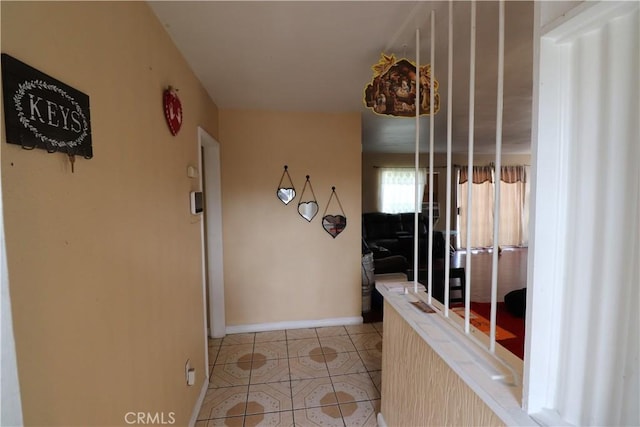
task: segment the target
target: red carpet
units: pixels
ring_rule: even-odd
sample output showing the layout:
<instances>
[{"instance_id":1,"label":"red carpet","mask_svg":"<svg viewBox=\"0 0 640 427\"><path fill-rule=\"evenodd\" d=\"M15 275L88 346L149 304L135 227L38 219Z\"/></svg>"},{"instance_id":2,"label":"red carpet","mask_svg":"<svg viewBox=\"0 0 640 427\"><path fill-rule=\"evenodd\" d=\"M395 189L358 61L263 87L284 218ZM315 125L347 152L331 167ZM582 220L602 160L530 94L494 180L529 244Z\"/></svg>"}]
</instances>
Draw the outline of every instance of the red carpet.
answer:
<instances>
[{"instance_id":1,"label":"red carpet","mask_svg":"<svg viewBox=\"0 0 640 427\"><path fill-rule=\"evenodd\" d=\"M524 352L524 345L525 325L524 318L515 317L507 311L503 302L498 302L497 307L497 311L496 322L498 326L514 334L515 338L500 340L496 341L521 359L523 359ZM490 318L490 303L485 303L471 302L471 308L475 313L488 319Z\"/></svg>"},{"instance_id":2,"label":"red carpet","mask_svg":"<svg viewBox=\"0 0 640 427\"><path fill-rule=\"evenodd\" d=\"M525 327L524 318L518 318L513 316L507 311L503 302L498 302L497 307L497 325L502 328L514 334L517 337L498 341L502 346L506 348L519 358L523 360L524 350L524 345ZM382 305L382 298L378 292L374 290L374 297L371 311L367 313L363 313L364 322L379 322L383 320ZM485 303L471 302L471 310L486 319L490 318L490 303Z\"/></svg>"},{"instance_id":3,"label":"red carpet","mask_svg":"<svg viewBox=\"0 0 640 427\"><path fill-rule=\"evenodd\" d=\"M490 327L491 329L490 321L476 312L472 308L470 311L470 324L479 330L488 335L490 335ZM509 331L504 329L500 325L496 325L496 340L499 341L515 338L515 335ZM464 317L464 307L456 307L451 309L461 317Z\"/></svg>"}]
</instances>

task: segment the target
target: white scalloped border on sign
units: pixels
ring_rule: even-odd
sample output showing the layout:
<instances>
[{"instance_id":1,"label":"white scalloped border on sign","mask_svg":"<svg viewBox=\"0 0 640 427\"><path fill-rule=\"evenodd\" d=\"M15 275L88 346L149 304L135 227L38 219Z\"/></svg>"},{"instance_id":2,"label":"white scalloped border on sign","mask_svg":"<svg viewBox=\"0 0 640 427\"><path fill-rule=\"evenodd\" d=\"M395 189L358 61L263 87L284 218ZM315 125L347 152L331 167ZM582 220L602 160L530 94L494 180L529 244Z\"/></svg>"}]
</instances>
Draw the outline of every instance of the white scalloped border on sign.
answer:
<instances>
[{"instance_id":1,"label":"white scalloped border on sign","mask_svg":"<svg viewBox=\"0 0 640 427\"><path fill-rule=\"evenodd\" d=\"M20 121L24 127L28 129L39 139L43 142L48 143L56 147L75 147L82 144L87 135L88 123L80 105L69 95L62 89L57 86L45 82L41 80L31 80L20 84L13 98L16 110ZM83 124L82 133L78 138L70 141L60 141L41 134L38 129L34 127L26 117L21 104L22 98L26 95L27 91L36 88L56 92L70 102L81 116Z\"/></svg>"}]
</instances>

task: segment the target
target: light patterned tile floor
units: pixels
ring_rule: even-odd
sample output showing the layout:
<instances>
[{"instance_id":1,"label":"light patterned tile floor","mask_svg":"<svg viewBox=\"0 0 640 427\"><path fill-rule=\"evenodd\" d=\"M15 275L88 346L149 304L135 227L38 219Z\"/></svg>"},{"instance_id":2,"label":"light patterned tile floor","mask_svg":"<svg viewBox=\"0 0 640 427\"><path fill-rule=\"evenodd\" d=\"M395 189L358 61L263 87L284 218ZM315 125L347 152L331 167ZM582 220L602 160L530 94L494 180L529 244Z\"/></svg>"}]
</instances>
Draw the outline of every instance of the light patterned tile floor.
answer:
<instances>
[{"instance_id":1,"label":"light patterned tile floor","mask_svg":"<svg viewBox=\"0 0 640 427\"><path fill-rule=\"evenodd\" d=\"M380 380L382 336L382 323L363 325L300 329L229 335L224 338L209 341L210 384L195 427L230 426L246 427L253 426L376 426L376 416L380 406Z\"/></svg>"}]
</instances>

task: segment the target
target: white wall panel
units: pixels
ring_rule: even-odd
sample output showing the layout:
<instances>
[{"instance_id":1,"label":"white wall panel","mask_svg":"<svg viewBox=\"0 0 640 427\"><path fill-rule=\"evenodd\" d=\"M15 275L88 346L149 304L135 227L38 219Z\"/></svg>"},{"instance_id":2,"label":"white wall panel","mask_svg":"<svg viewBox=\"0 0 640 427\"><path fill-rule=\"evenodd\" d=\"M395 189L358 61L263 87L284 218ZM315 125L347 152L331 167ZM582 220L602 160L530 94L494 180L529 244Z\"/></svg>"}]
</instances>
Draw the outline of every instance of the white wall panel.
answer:
<instances>
[{"instance_id":1,"label":"white wall panel","mask_svg":"<svg viewBox=\"0 0 640 427\"><path fill-rule=\"evenodd\" d=\"M535 331L535 315L543 310L557 317L560 335L544 344L551 344L547 362L552 369L545 399L534 395L544 389L532 375L530 385L531 409L544 404L566 421L575 425L640 425L640 411L638 407L638 344L640 333L637 306L639 299L639 198L640 176L637 165L640 158L639 62L638 3L603 3L591 6L542 37L541 46L539 122L537 148L537 198L535 231L547 227L557 230L559 266L547 284L533 277L534 295L545 291L552 296L551 285L561 289L561 294L547 302L551 308L533 308L532 355L541 337ZM547 191L561 196L566 200L556 200L542 195ZM553 184L544 178L545 174L562 178ZM534 261L533 271L544 268L540 258ZM557 109L553 117L545 109ZM537 244L551 243L540 239Z\"/></svg>"}]
</instances>

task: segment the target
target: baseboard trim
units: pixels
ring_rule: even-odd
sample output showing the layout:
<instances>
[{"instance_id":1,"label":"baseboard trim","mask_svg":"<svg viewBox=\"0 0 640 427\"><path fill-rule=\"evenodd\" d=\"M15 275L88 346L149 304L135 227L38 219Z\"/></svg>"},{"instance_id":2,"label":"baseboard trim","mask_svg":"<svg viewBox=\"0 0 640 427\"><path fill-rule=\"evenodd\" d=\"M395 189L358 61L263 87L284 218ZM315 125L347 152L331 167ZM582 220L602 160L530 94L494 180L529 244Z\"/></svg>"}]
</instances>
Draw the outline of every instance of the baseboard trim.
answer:
<instances>
[{"instance_id":1,"label":"baseboard trim","mask_svg":"<svg viewBox=\"0 0 640 427\"><path fill-rule=\"evenodd\" d=\"M199 396L191 416L189 423L189 427L194 427L197 421L198 416L203 402L205 398L209 383L208 374L204 379L203 385Z\"/></svg>"},{"instance_id":2,"label":"baseboard trim","mask_svg":"<svg viewBox=\"0 0 640 427\"><path fill-rule=\"evenodd\" d=\"M226 334L246 333L255 332L273 331L278 330L323 327L333 326L354 325L362 324L363 320L362 316L357 316L353 317L348 317L310 320L288 321L256 324L238 325L231 325L226 327Z\"/></svg>"},{"instance_id":3,"label":"baseboard trim","mask_svg":"<svg viewBox=\"0 0 640 427\"><path fill-rule=\"evenodd\" d=\"M381 412L377 414L377 426L380 427L387 427L387 425Z\"/></svg>"}]
</instances>

